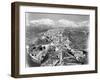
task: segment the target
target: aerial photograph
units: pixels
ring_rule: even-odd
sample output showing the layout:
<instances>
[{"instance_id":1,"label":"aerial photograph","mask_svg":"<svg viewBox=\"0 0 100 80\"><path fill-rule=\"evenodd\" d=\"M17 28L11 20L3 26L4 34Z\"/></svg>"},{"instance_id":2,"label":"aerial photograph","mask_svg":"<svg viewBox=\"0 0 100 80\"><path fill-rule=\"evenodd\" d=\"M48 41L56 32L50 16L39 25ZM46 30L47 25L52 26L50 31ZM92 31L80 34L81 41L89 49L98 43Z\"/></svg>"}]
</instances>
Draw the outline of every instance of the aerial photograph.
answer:
<instances>
[{"instance_id":1,"label":"aerial photograph","mask_svg":"<svg viewBox=\"0 0 100 80\"><path fill-rule=\"evenodd\" d=\"M88 49L89 31L89 26L90 28L89 21L90 21L89 18L91 16L87 15L71 14L47 13L38 13L26 12L25 15L25 51L26 49L25 56L25 63L26 67L35 67L56 66L66 66L83 65L87 65L88 63L88 53L89 55Z\"/></svg>"}]
</instances>

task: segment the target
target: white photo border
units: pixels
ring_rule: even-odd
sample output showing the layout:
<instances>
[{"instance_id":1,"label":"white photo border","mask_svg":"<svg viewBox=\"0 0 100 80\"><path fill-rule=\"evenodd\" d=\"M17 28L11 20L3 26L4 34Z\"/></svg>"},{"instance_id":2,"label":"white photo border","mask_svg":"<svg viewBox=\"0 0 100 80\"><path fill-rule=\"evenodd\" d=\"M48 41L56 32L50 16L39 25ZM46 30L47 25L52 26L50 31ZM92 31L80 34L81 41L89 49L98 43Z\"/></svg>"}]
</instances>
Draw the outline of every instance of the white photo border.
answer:
<instances>
[{"instance_id":1,"label":"white photo border","mask_svg":"<svg viewBox=\"0 0 100 80\"><path fill-rule=\"evenodd\" d=\"M61 8L51 7L47 7L31 6L27 6L23 5L25 6L20 6L19 9L20 14L19 19L20 22L19 27L20 33L19 38L20 36L19 40L20 38L19 49L20 47L19 56L19 70L20 68L19 73L20 75L27 74L35 74L50 73L66 72L86 71L96 70L95 69L95 10L83 9L66 8ZM69 66L64 66L48 67L34 67L28 68L30 67L25 67L25 12L31 12L35 13L33 12L46 13L54 13L69 14L90 15L90 31L89 46L89 64L85 65L81 65Z\"/></svg>"}]
</instances>

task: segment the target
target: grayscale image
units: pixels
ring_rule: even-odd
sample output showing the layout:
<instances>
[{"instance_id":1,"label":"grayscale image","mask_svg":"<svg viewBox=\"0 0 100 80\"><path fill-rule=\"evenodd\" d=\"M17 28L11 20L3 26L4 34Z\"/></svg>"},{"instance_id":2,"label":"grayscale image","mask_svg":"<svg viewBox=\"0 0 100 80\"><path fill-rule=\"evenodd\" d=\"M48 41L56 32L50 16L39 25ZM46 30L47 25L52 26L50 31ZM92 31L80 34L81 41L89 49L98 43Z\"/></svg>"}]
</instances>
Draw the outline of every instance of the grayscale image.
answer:
<instances>
[{"instance_id":1,"label":"grayscale image","mask_svg":"<svg viewBox=\"0 0 100 80\"><path fill-rule=\"evenodd\" d=\"M56 13L58 14L48 13L34 13L26 12L25 15L25 43L26 55L25 59L26 67L31 67L48 66L60 66L77 65L84 65L88 64L88 48L89 30L90 25L89 22L89 15L70 14L62 14Z\"/></svg>"}]
</instances>

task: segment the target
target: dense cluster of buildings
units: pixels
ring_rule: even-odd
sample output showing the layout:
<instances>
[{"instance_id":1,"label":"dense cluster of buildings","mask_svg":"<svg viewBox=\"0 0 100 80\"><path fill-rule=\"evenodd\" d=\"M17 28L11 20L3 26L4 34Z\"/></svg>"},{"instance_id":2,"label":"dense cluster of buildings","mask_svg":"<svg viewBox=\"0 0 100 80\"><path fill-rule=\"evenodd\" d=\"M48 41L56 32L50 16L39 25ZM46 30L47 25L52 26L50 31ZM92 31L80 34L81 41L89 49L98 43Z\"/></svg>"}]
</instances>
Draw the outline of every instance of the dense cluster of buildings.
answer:
<instances>
[{"instance_id":1,"label":"dense cluster of buildings","mask_svg":"<svg viewBox=\"0 0 100 80\"><path fill-rule=\"evenodd\" d=\"M34 62L41 64L41 66L52 66L63 65L67 65L69 63L81 63L82 61L81 62L78 60L81 56L82 60L85 56L82 51L76 51L73 49L71 49L70 44L71 43L68 37L69 36L65 36L63 35L64 29L52 29L50 30L49 30L41 34L41 36L36 42L30 46L29 47L29 54ZM41 44L37 44L39 45L35 44L36 43L38 43L39 39Z\"/></svg>"}]
</instances>

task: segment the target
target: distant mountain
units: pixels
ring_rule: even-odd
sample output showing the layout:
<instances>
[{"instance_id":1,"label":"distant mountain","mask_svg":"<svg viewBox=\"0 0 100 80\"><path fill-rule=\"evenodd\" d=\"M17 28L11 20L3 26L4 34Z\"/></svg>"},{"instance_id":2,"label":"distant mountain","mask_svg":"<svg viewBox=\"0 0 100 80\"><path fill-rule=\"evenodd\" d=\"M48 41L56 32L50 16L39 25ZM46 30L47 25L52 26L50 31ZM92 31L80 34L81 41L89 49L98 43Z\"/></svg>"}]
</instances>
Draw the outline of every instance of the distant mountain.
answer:
<instances>
[{"instance_id":1,"label":"distant mountain","mask_svg":"<svg viewBox=\"0 0 100 80\"><path fill-rule=\"evenodd\" d=\"M84 26L82 27L86 26L84 27L89 27L90 25L89 21L84 21L77 24L80 26Z\"/></svg>"}]
</instances>

